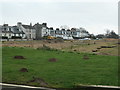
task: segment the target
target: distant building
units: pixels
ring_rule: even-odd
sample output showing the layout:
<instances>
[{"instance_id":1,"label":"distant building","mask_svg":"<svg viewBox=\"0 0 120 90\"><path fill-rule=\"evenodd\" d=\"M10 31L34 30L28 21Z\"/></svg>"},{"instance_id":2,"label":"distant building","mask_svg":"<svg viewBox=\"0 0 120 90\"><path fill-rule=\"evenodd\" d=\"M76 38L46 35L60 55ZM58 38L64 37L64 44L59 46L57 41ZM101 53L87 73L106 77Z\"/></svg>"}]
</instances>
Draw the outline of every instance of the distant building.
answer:
<instances>
[{"instance_id":1,"label":"distant building","mask_svg":"<svg viewBox=\"0 0 120 90\"><path fill-rule=\"evenodd\" d=\"M36 31L36 39L39 40L43 38L45 36L49 36L50 34L50 30L52 30L47 27L47 23L38 24L40 23L38 23L34 25L34 27Z\"/></svg>"},{"instance_id":2,"label":"distant building","mask_svg":"<svg viewBox=\"0 0 120 90\"><path fill-rule=\"evenodd\" d=\"M8 39L12 38L13 32L11 31L2 31L2 39Z\"/></svg>"},{"instance_id":3,"label":"distant building","mask_svg":"<svg viewBox=\"0 0 120 90\"><path fill-rule=\"evenodd\" d=\"M56 28L55 33L55 37L59 37L62 38L62 31L58 28Z\"/></svg>"},{"instance_id":4,"label":"distant building","mask_svg":"<svg viewBox=\"0 0 120 90\"><path fill-rule=\"evenodd\" d=\"M25 33L16 26L10 26L7 24L3 24L5 25L1 26L0 30L2 31L2 38L5 39L13 39L20 38L18 39L22 38L21 39L24 38L25 38Z\"/></svg>"},{"instance_id":5,"label":"distant building","mask_svg":"<svg viewBox=\"0 0 120 90\"><path fill-rule=\"evenodd\" d=\"M49 35L55 37L55 31L52 26L51 28L50 26L49 31L50 32Z\"/></svg>"},{"instance_id":6,"label":"distant building","mask_svg":"<svg viewBox=\"0 0 120 90\"><path fill-rule=\"evenodd\" d=\"M5 25L1 26L0 30L2 33L2 39L8 39L12 37L13 36L12 27L10 26L7 25L9 24L3 24Z\"/></svg>"},{"instance_id":7,"label":"distant building","mask_svg":"<svg viewBox=\"0 0 120 90\"><path fill-rule=\"evenodd\" d=\"M26 39L29 39L27 40L32 39L36 39L36 31L34 27L33 27L31 23L29 24L31 25L25 25L20 22L18 22L17 25L17 27L25 33L26 37Z\"/></svg>"},{"instance_id":8,"label":"distant building","mask_svg":"<svg viewBox=\"0 0 120 90\"><path fill-rule=\"evenodd\" d=\"M21 39L25 39L26 37L25 33L19 28L16 26L14 26L12 27L13 37L21 37Z\"/></svg>"},{"instance_id":9,"label":"distant building","mask_svg":"<svg viewBox=\"0 0 120 90\"><path fill-rule=\"evenodd\" d=\"M87 31L83 28L73 28L71 29L73 38L78 38L76 39L84 38L89 36L89 32Z\"/></svg>"},{"instance_id":10,"label":"distant building","mask_svg":"<svg viewBox=\"0 0 120 90\"><path fill-rule=\"evenodd\" d=\"M18 38L30 40L39 40L47 36L58 37L56 38L70 39L74 39L72 38L77 39L84 38L89 36L89 32L87 31L83 28L79 28L63 29L58 29L60 28L53 29L53 27L48 28L47 25L47 23L41 23L43 24L36 23L36 24L32 26L31 22L30 25L25 25L20 22L19 23L18 21L17 26L8 26L8 24L3 24L5 25L0 26L0 30L2 31L2 37L5 38L9 38L7 39L14 38Z\"/></svg>"},{"instance_id":11,"label":"distant building","mask_svg":"<svg viewBox=\"0 0 120 90\"><path fill-rule=\"evenodd\" d=\"M41 31L42 35L41 34L42 37L50 35L50 31L48 27L47 28L47 23L42 23L42 27Z\"/></svg>"},{"instance_id":12,"label":"distant building","mask_svg":"<svg viewBox=\"0 0 120 90\"><path fill-rule=\"evenodd\" d=\"M38 23L33 26L35 28L36 32L36 39L39 40L42 38L42 34L41 29L42 31L42 25Z\"/></svg>"}]
</instances>

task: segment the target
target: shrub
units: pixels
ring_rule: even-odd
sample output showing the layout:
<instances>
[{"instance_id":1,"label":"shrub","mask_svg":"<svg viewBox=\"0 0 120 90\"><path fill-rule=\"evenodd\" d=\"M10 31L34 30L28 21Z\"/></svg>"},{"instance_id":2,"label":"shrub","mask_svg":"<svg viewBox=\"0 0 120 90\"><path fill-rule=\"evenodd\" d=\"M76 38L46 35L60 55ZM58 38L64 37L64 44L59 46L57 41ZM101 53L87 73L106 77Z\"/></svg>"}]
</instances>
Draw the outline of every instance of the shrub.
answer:
<instances>
[{"instance_id":1,"label":"shrub","mask_svg":"<svg viewBox=\"0 0 120 90\"><path fill-rule=\"evenodd\" d=\"M42 50L53 51L57 51L57 49L51 48L50 47L45 45L44 43L43 46L44 47L38 47L37 50Z\"/></svg>"}]
</instances>

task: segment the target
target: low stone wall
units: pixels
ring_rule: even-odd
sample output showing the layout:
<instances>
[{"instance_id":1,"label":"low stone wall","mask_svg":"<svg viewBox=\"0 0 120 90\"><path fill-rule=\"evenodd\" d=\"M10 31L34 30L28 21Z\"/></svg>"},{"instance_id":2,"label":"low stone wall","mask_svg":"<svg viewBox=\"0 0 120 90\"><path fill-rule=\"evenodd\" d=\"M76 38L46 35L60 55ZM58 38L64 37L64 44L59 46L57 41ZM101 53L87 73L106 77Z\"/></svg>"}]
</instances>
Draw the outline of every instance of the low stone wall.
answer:
<instances>
[{"instance_id":1,"label":"low stone wall","mask_svg":"<svg viewBox=\"0 0 120 90\"><path fill-rule=\"evenodd\" d=\"M0 41L9 41L6 39L1 39Z\"/></svg>"},{"instance_id":2,"label":"low stone wall","mask_svg":"<svg viewBox=\"0 0 120 90\"><path fill-rule=\"evenodd\" d=\"M1 41L27 41L27 39L1 39Z\"/></svg>"}]
</instances>

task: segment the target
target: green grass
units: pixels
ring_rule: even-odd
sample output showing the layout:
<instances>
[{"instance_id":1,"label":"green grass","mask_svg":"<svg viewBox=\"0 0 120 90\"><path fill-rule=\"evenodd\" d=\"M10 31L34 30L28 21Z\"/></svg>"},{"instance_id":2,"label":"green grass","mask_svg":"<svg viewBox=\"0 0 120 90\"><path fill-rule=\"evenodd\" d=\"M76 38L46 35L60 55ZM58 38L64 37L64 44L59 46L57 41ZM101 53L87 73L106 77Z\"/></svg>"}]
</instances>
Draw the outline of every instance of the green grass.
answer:
<instances>
[{"instance_id":1,"label":"green grass","mask_svg":"<svg viewBox=\"0 0 120 90\"><path fill-rule=\"evenodd\" d=\"M37 77L44 79L49 85L49 87L61 88L70 88L81 84L86 85L108 85L117 86L118 84L118 70L117 72L118 66L118 57L116 56L104 56L88 54L89 60L85 60L84 61L83 56L85 53L80 53L80 54L68 52L56 51L49 51L41 49L42 50L38 50L30 48L26 48L10 47L3 47L2 65L3 69L2 72L3 78L2 76L3 82L12 83L23 84L27 84L26 82L30 80L32 80L32 76ZM23 60L19 60L12 58L17 55L20 55L25 57L27 59ZM28 68L28 72L19 72L20 68L24 68L22 67ZM48 59L50 58L56 58L59 60L56 62L49 62ZM30 85L39 85L36 83L30 83Z\"/></svg>"}]
</instances>

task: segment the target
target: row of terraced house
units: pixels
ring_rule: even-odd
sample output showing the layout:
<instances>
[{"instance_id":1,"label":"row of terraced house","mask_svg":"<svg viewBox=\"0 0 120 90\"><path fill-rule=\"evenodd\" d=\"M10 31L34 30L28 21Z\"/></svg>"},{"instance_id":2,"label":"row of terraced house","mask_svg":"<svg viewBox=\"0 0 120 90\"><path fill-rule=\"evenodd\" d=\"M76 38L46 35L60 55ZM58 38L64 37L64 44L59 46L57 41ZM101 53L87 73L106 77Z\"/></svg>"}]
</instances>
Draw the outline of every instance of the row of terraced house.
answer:
<instances>
[{"instance_id":1,"label":"row of terraced house","mask_svg":"<svg viewBox=\"0 0 120 90\"><path fill-rule=\"evenodd\" d=\"M47 25L47 23L43 23L41 24L37 23L34 25L33 26L30 22L30 25L25 25L20 22L18 22L16 26L9 26L8 24L4 24L0 26L0 30L2 33L2 39L19 39L17 38L22 39L33 40L37 40L44 39L42 38L46 36L59 37L65 39L74 39L81 38L89 36L89 32L87 31L83 28L78 28L80 29L76 28L66 29L61 29L57 28L55 29L52 27L49 28Z\"/></svg>"}]
</instances>

